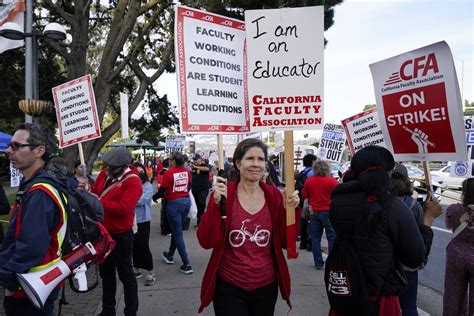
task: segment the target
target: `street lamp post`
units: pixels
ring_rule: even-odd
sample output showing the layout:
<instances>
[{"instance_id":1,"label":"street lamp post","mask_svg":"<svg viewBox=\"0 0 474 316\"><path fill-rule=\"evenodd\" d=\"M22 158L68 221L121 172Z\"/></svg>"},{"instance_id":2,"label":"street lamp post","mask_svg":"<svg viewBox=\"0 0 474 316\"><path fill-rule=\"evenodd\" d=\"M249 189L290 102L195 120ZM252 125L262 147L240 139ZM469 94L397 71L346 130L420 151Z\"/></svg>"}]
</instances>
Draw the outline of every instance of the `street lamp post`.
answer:
<instances>
[{"instance_id":1,"label":"street lamp post","mask_svg":"<svg viewBox=\"0 0 474 316\"><path fill-rule=\"evenodd\" d=\"M37 38L46 38L58 41L64 40L67 34L63 26L57 23L53 23L47 24L42 32L33 32L32 15L32 0L27 0L26 24L25 32L22 31L20 26L13 22L8 22L4 24L0 30L0 36L4 37L11 40L25 40L25 99L30 100L36 100L39 98L38 79L37 44ZM25 122L32 122L33 120L31 116L25 113Z\"/></svg>"}]
</instances>

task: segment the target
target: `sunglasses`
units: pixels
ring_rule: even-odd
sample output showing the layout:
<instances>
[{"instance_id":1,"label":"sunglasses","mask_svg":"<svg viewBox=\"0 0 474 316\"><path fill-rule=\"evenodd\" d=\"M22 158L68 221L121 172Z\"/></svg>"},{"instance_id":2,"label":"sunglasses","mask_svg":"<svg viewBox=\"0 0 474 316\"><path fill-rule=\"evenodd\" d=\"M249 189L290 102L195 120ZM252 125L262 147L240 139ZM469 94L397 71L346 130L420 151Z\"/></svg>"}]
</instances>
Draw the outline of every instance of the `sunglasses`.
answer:
<instances>
[{"instance_id":1,"label":"sunglasses","mask_svg":"<svg viewBox=\"0 0 474 316\"><path fill-rule=\"evenodd\" d=\"M8 145L8 147L10 147L15 151L19 150L20 148L27 147L32 147L34 148L39 146L41 145L35 144L24 144L16 142L10 142Z\"/></svg>"}]
</instances>

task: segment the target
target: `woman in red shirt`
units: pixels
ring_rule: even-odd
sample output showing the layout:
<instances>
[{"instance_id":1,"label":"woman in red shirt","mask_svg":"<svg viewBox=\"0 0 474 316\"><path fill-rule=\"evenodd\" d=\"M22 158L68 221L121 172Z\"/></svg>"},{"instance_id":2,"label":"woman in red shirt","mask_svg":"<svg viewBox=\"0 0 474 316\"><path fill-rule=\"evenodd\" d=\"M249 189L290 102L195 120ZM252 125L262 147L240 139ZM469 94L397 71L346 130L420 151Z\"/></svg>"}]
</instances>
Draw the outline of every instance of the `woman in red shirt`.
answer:
<instances>
[{"instance_id":1,"label":"woman in red shirt","mask_svg":"<svg viewBox=\"0 0 474 316\"><path fill-rule=\"evenodd\" d=\"M202 282L200 313L212 300L216 316L249 315L273 315L279 287L282 295L290 307L290 277L282 249L286 247L286 216L281 192L273 185L268 185L261 180L266 170L267 146L259 140L250 138L239 143L234 153L234 165L238 172L238 178L227 185L222 177L210 198L207 210L203 215L197 233L198 239L202 247L213 251ZM295 192L288 202L297 205L300 200Z\"/></svg>"},{"instance_id":2,"label":"woman in red shirt","mask_svg":"<svg viewBox=\"0 0 474 316\"><path fill-rule=\"evenodd\" d=\"M308 203L312 211L310 215L310 231L314 264L316 269L323 270L324 264L321 247L321 239L324 229L328 240L329 252L331 251L335 238L335 232L329 219L329 210L331 199L331 194L338 183L330 174L330 167L328 162L320 160L313 163L313 171L314 175L307 178L302 191L302 198L304 199L308 198Z\"/></svg>"},{"instance_id":3,"label":"woman in red shirt","mask_svg":"<svg viewBox=\"0 0 474 316\"><path fill-rule=\"evenodd\" d=\"M188 169L184 167L184 157L182 153L178 152L173 152L169 158L170 168L165 171L161 185L158 191L153 196L154 201L164 197L166 201L166 214L171 230L172 234L170 242L169 251L163 252L162 257L166 264L173 264L174 260L173 255L177 249L183 263L179 271L185 274L192 274L193 270L190 264L186 250L182 228L183 224L187 217L190 209L191 203L189 195L189 189L191 181L191 175Z\"/></svg>"}]
</instances>

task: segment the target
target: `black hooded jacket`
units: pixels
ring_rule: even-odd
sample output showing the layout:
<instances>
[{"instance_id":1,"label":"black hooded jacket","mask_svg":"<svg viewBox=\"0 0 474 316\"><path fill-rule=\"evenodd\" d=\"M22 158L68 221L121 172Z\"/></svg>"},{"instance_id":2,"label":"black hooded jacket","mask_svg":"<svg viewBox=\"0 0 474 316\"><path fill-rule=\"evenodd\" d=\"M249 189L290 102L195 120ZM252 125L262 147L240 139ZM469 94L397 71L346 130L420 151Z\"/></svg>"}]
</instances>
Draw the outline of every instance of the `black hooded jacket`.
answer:
<instances>
[{"instance_id":1,"label":"black hooded jacket","mask_svg":"<svg viewBox=\"0 0 474 316\"><path fill-rule=\"evenodd\" d=\"M404 202L399 199L390 196L382 202L373 203L380 210L372 219L369 225L367 220L369 212L367 206L368 197L362 190L358 181L354 180L337 186L333 192L330 209L330 220L336 232L335 244L343 236L354 235L354 243L360 262L368 283L369 294L372 296L376 295L386 296L402 294L406 284L406 278L401 264L411 268L415 268L422 264L429 253L433 237L433 231L427 226L417 224L413 215Z\"/></svg>"}]
</instances>

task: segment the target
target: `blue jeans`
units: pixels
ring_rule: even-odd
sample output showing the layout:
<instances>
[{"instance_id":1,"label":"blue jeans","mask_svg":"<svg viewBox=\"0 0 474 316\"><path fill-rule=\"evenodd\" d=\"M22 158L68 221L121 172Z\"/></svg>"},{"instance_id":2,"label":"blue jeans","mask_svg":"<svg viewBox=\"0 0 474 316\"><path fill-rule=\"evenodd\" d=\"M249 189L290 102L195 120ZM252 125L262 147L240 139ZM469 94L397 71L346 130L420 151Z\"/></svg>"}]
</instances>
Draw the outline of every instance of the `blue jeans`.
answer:
<instances>
[{"instance_id":1,"label":"blue jeans","mask_svg":"<svg viewBox=\"0 0 474 316\"><path fill-rule=\"evenodd\" d=\"M326 232L326 236L328 241L329 249L329 253L332 249L336 234L334 230L329 219L329 211L321 211L314 213L310 214L310 232L312 244L312 248L314 263L316 267L323 267L324 263L322 256L321 243L321 239L324 229Z\"/></svg>"},{"instance_id":2,"label":"blue jeans","mask_svg":"<svg viewBox=\"0 0 474 316\"><path fill-rule=\"evenodd\" d=\"M418 277L418 271L405 271L407 279L407 286L405 292L399 296L400 305L402 310L402 316L418 316L417 305L417 299Z\"/></svg>"},{"instance_id":3,"label":"blue jeans","mask_svg":"<svg viewBox=\"0 0 474 316\"><path fill-rule=\"evenodd\" d=\"M184 264L189 264L189 261L185 246L183 235L182 227L183 223L187 217L191 206L191 201L189 197L184 197L173 200L168 200L166 206L166 213L172 233L169 250L169 256L173 256L176 249L177 249L182 260Z\"/></svg>"}]
</instances>

